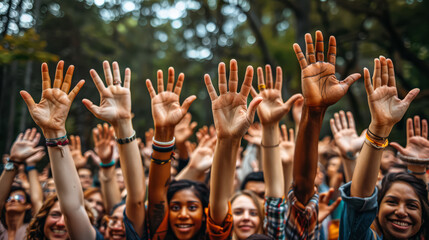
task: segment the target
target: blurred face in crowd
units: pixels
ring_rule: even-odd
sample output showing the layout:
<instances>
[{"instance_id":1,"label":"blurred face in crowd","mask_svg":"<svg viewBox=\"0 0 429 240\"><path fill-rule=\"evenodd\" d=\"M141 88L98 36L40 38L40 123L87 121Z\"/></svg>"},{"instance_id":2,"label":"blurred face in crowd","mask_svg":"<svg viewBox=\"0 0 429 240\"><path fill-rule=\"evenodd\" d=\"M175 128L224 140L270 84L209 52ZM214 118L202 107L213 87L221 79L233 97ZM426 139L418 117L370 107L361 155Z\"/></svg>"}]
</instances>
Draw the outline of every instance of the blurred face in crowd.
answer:
<instances>
[{"instance_id":1,"label":"blurred face in crowd","mask_svg":"<svg viewBox=\"0 0 429 240\"><path fill-rule=\"evenodd\" d=\"M52 240L60 240L69 239L69 237L65 224L63 215L60 208L59 202L57 201L50 210L47 217L45 221L44 230L44 234L47 239Z\"/></svg>"},{"instance_id":2,"label":"blurred face in crowd","mask_svg":"<svg viewBox=\"0 0 429 240\"><path fill-rule=\"evenodd\" d=\"M257 233L258 228L261 223L261 221L258 215L258 210L251 198L245 195L239 195L232 203L233 225L234 233L238 239L245 239L251 235Z\"/></svg>"},{"instance_id":3,"label":"blurred face in crowd","mask_svg":"<svg viewBox=\"0 0 429 240\"><path fill-rule=\"evenodd\" d=\"M46 185L43 191L44 191L44 195L45 199L56 192L55 183L53 179L54 178L49 178L48 180L47 178Z\"/></svg>"},{"instance_id":4,"label":"blurred face in crowd","mask_svg":"<svg viewBox=\"0 0 429 240\"><path fill-rule=\"evenodd\" d=\"M124 240L126 239L125 232L125 228L123 220L123 214L125 207L125 203L121 206L116 208L111 216L108 217L107 226L107 234L109 237L109 239L120 240Z\"/></svg>"},{"instance_id":5,"label":"blurred face in crowd","mask_svg":"<svg viewBox=\"0 0 429 240\"><path fill-rule=\"evenodd\" d=\"M400 181L393 183L383 198L379 207L378 219L383 232L383 236L387 239L408 239L418 233L422 225L422 206L418 197L412 186L407 183Z\"/></svg>"},{"instance_id":6,"label":"blurred face in crowd","mask_svg":"<svg viewBox=\"0 0 429 240\"><path fill-rule=\"evenodd\" d=\"M327 169L326 173L327 175L330 179L334 177L337 173L341 165L341 159L338 157L333 157L328 160L328 164L326 169Z\"/></svg>"},{"instance_id":7,"label":"blurred face in crowd","mask_svg":"<svg viewBox=\"0 0 429 240\"><path fill-rule=\"evenodd\" d=\"M183 189L175 193L170 201L169 206L169 220L170 228L173 232L176 238L180 240L191 239L200 231L203 222L205 217L203 213L204 209L200 200L194 193L191 189Z\"/></svg>"},{"instance_id":8,"label":"blurred face in crowd","mask_svg":"<svg viewBox=\"0 0 429 240\"><path fill-rule=\"evenodd\" d=\"M95 213L97 222L103 215L104 213L104 208L102 196L100 192L95 192L85 199L91 209L95 210L96 214Z\"/></svg>"},{"instance_id":9,"label":"blurred face in crowd","mask_svg":"<svg viewBox=\"0 0 429 240\"><path fill-rule=\"evenodd\" d=\"M245 186L245 190L249 190L255 193L259 198L264 199L265 191L265 183L260 181L248 181Z\"/></svg>"},{"instance_id":10,"label":"blurred face in crowd","mask_svg":"<svg viewBox=\"0 0 429 240\"><path fill-rule=\"evenodd\" d=\"M17 190L17 191L12 192L7 200L5 205L5 209L7 213L11 212L20 213L24 213L26 210L31 209L31 204L28 204L27 201L25 193L21 190Z\"/></svg>"},{"instance_id":11,"label":"blurred face in crowd","mask_svg":"<svg viewBox=\"0 0 429 240\"><path fill-rule=\"evenodd\" d=\"M88 169L84 168L80 168L79 170L78 168L78 173L81 184L83 189L86 189L92 186L93 181L92 176L92 172Z\"/></svg>"},{"instance_id":12,"label":"blurred face in crowd","mask_svg":"<svg viewBox=\"0 0 429 240\"><path fill-rule=\"evenodd\" d=\"M387 171L396 163L398 163L398 159L396 157L394 152L389 150L384 150L382 154L381 163L380 168L385 171Z\"/></svg>"}]
</instances>

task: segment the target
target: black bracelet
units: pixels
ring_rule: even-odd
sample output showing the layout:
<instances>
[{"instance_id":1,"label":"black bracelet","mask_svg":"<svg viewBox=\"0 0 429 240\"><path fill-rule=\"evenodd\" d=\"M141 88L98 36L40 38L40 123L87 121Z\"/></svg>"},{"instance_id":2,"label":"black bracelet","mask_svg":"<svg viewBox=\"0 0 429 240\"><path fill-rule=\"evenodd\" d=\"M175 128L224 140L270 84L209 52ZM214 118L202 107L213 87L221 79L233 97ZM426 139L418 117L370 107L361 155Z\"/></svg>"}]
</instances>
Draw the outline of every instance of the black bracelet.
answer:
<instances>
[{"instance_id":1,"label":"black bracelet","mask_svg":"<svg viewBox=\"0 0 429 240\"><path fill-rule=\"evenodd\" d=\"M172 159L173 154L172 154L169 159L165 160L162 160L153 158L152 154L151 157L151 161L155 163L155 164L162 165L166 164L170 162L171 162L171 157Z\"/></svg>"},{"instance_id":2,"label":"black bracelet","mask_svg":"<svg viewBox=\"0 0 429 240\"><path fill-rule=\"evenodd\" d=\"M126 144L131 142L135 140L136 138L136 132L134 131L132 136L124 138L117 138L115 137L116 142L119 144Z\"/></svg>"},{"instance_id":3,"label":"black bracelet","mask_svg":"<svg viewBox=\"0 0 429 240\"><path fill-rule=\"evenodd\" d=\"M415 172L409 169L407 169L407 171L409 174L416 175L420 175L418 176L424 175L427 173L425 172Z\"/></svg>"},{"instance_id":4,"label":"black bracelet","mask_svg":"<svg viewBox=\"0 0 429 240\"><path fill-rule=\"evenodd\" d=\"M174 145L170 147L160 147L153 144L152 145L153 150L157 151L158 152L169 152L174 151L175 145Z\"/></svg>"},{"instance_id":5,"label":"black bracelet","mask_svg":"<svg viewBox=\"0 0 429 240\"><path fill-rule=\"evenodd\" d=\"M260 145L264 148L272 148L279 147L279 144L281 143L275 144L277 145L267 146L262 144L262 140Z\"/></svg>"}]
</instances>

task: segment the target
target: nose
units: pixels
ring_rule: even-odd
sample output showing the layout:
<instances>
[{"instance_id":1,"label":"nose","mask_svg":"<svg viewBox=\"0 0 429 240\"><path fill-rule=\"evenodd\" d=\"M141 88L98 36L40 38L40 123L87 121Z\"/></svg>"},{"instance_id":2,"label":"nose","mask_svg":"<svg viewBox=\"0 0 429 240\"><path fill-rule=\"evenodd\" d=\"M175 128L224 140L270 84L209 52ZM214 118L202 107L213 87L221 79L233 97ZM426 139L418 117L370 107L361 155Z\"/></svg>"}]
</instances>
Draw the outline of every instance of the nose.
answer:
<instances>
[{"instance_id":1,"label":"nose","mask_svg":"<svg viewBox=\"0 0 429 240\"><path fill-rule=\"evenodd\" d=\"M405 208L406 208L405 204L399 204L396 210L395 211L395 215L399 217L403 218L407 216L407 213Z\"/></svg>"},{"instance_id":2,"label":"nose","mask_svg":"<svg viewBox=\"0 0 429 240\"><path fill-rule=\"evenodd\" d=\"M65 222L64 215L61 215L61 217L56 223L56 225L63 226L65 226Z\"/></svg>"},{"instance_id":3,"label":"nose","mask_svg":"<svg viewBox=\"0 0 429 240\"><path fill-rule=\"evenodd\" d=\"M244 220L249 220L250 218L250 214L248 210L246 210L245 212L244 210L243 217Z\"/></svg>"},{"instance_id":4,"label":"nose","mask_svg":"<svg viewBox=\"0 0 429 240\"><path fill-rule=\"evenodd\" d=\"M180 211L180 213L178 217L181 219L182 219L186 218L185 219L189 217L188 212L186 207L182 207Z\"/></svg>"}]
</instances>

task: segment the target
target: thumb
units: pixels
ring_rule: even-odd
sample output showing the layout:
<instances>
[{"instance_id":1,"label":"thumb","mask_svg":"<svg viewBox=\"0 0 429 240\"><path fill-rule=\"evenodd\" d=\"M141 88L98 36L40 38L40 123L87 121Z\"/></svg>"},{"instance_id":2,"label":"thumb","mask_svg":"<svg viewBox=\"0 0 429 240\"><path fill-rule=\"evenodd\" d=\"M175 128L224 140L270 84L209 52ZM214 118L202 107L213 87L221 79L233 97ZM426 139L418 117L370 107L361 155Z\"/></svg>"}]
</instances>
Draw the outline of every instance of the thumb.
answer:
<instances>
[{"instance_id":1,"label":"thumb","mask_svg":"<svg viewBox=\"0 0 429 240\"><path fill-rule=\"evenodd\" d=\"M83 99L82 102L85 106L94 116L98 118L99 112L100 112L100 108L94 104L89 100L87 99Z\"/></svg>"},{"instance_id":2,"label":"thumb","mask_svg":"<svg viewBox=\"0 0 429 240\"><path fill-rule=\"evenodd\" d=\"M399 143L395 142L391 142L390 145L393 147L403 155L407 155L403 152L405 152L405 148L402 147Z\"/></svg>"},{"instance_id":3,"label":"thumb","mask_svg":"<svg viewBox=\"0 0 429 240\"><path fill-rule=\"evenodd\" d=\"M196 97L197 96L193 95L186 98L181 107L182 113L185 114L186 114L190 107L192 103L196 98Z\"/></svg>"},{"instance_id":4,"label":"thumb","mask_svg":"<svg viewBox=\"0 0 429 240\"><path fill-rule=\"evenodd\" d=\"M247 118L249 119L250 123L253 123L256 110L260 103L262 102L263 98L261 97L256 97L250 102L249 107L247 113Z\"/></svg>"},{"instance_id":5,"label":"thumb","mask_svg":"<svg viewBox=\"0 0 429 240\"><path fill-rule=\"evenodd\" d=\"M295 94L289 98L284 104L283 107L284 105L285 110L289 111L296 101L303 99L303 96L300 94Z\"/></svg>"},{"instance_id":6,"label":"thumb","mask_svg":"<svg viewBox=\"0 0 429 240\"><path fill-rule=\"evenodd\" d=\"M35 107L35 103L32 97L27 91L24 90L20 91L20 93L21 96L25 102L30 112L31 112L34 107Z\"/></svg>"},{"instance_id":7,"label":"thumb","mask_svg":"<svg viewBox=\"0 0 429 240\"><path fill-rule=\"evenodd\" d=\"M402 101L403 102L407 103L409 105L414 99L418 94L420 91L420 89L416 88L414 89L412 89L406 96Z\"/></svg>"},{"instance_id":8,"label":"thumb","mask_svg":"<svg viewBox=\"0 0 429 240\"><path fill-rule=\"evenodd\" d=\"M355 73L350 75L342 81L340 82L347 85L347 89L349 87L356 81L361 77L361 74L357 73Z\"/></svg>"}]
</instances>

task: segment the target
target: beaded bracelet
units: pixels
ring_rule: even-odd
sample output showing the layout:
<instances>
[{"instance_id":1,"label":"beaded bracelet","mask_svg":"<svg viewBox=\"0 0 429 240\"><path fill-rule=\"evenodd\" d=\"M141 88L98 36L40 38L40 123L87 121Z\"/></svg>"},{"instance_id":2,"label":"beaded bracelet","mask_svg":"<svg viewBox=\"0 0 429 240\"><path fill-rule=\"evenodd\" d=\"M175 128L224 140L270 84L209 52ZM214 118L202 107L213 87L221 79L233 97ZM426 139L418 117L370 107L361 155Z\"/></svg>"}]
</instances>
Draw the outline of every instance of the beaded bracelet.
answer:
<instances>
[{"instance_id":1,"label":"beaded bracelet","mask_svg":"<svg viewBox=\"0 0 429 240\"><path fill-rule=\"evenodd\" d=\"M155 164L162 165L166 164L170 162L171 162L171 156L170 158L166 160L162 160L153 158L152 154L151 156L151 162L154 162Z\"/></svg>"},{"instance_id":2,"label":"beaded bracelet","mask_svg":"<svg viewBox=\"0 0 429 240\"><path fill-rule=\"evenodd\" d=\"M117 138L115 137L116 142L119 144L126 144L131 142L135 140L136 138L136 132L134 131L132 135L132 136L124 138Z\"/></svg>"},{"instance_id":3,"label":"beaded bracelet","mask_svg":"<svg viewBox=\"0 0 429 240\"><path fill-rule=\"evenodd\" d=\"M415 172L409 169L407 169L407 172L414 175L420 175L418 176L425 175L426 174L425 170L424 172Z\"/></svg>"},{"instance_id":4,"label":"beaded bracelet","mask_svg":"<svg viewBox=\"0 0 429 240\"><path fill-rule=\"evenodd\" d=\"M399 152L398 151L397 155L401 160L410 164L417 165L425 165L429 164L429 158L419 158L407 156L404 155Z\"/></svg>"},{"instance_id":5,"label":"beaded bracelet","mask_svg":"<svg viewBox=\"0 0 429 240\"><path fill-rule=\"evenodd\" d=\"M109 163L105 164L103 162L99 162L101 163L99 164L101 168L108 168L114 166L116 162L115 159L112 159L110 163L109 161Z\"/></svg>"}]
</instances>

